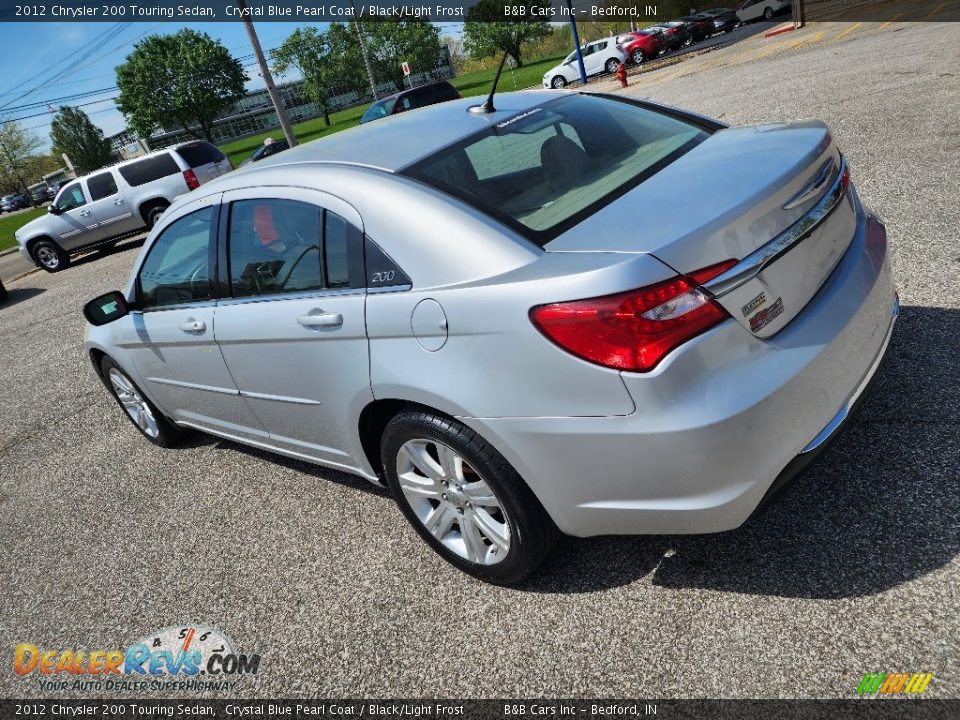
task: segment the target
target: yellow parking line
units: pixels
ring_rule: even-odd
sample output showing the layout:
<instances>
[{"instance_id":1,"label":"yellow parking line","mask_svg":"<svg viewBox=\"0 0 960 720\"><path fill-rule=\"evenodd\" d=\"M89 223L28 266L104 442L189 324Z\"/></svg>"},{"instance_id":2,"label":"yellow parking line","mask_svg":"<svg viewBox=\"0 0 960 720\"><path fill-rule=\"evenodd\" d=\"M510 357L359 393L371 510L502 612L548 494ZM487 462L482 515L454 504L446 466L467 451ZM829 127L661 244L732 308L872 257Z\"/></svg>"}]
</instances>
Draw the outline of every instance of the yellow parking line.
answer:
<instances>
[{"instance_id":1,"label":"yellow parking line","mask_svg":"<svg viewBox=\"0 0 960 720\"><path fill-rule=\"evenodd\" d=\"M864 23L858 22L842 31L831 39L833 43L842 39L849 34L854 31Z\"/></svg>"},{"instance_id":2,"label":"yellow parking line","mask_svg":"<svg viewBox=\"0 0 960 720\"><path fill-rule=\"evenodd\" d=\"M927 14L924 19L930 18L939 13L943 8L946 4L946 2L942 2Z\"/></svg>"},{"instance_id":3,"label":"yellow parking line","mask_svg":"<svg viewBox=\"0 0 960 720\"><path fill-rule=\"evenodd\" d=\"M889 20L883 23L879 26L878 30L882 30L888 27L900 17L904 14L903 13L899 13Z\"/></svg>"}]
</instances>

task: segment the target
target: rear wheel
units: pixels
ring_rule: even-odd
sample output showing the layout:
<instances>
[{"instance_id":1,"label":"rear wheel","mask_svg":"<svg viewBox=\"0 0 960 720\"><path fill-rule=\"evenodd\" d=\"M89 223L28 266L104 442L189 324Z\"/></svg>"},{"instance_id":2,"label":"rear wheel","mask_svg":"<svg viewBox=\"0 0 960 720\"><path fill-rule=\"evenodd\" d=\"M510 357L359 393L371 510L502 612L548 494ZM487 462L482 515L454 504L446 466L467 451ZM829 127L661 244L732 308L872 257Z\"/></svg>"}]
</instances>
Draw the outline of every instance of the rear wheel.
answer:
<instances>
[{"instance_id":1,"label":"rear wheel","mask_svg":"<svg viewBox=\"0 0 960 720\"><path fill-rule=\"evenodd\" d=\"M552 78L551 83L551 87L555 89L559 89L564 88L567 84L566 78L561 75L557 75Z\"/></svg>"},{"instance_id":2,"label":"rear wheel","mask_svg":"<svg viewBox=\"0 0 960 720\"><path fill-rule=\"evenodd\" d=\"M151 442L161 447L170 447L176 444L186 433L167 420L113 359L105 355L101 362L101 372L112 394L136 429Z\"/></svg>"},{"instance_id":3,"label":"rear wheel","mask_svg":"<svg viewBox=\"0 0 960 720\"><path fill-rule=\"evenodd\" d=\"M381 453L388 485L402 513L422 538L450 564L482 580L497 584L513 584L525 578L547 557L560 533L537 499L502 455L472 430L453 420L427 411L407 411L394 418L386 427L381 442Z\"/></svg>"},{"instance_id":4,"label":"rear wheel","mask_svg":"<svg viewBox=\"0 0 960 720\"><path fill-rule=\"evenodd\" d=\"M607 61L605 66L606 72L612 74L616 72L618 67L619 63L616 59L612 58Z\"/></svg>"},{"instance_id":5,"label":"rear wheel","mask_svg":"<svg viewBox=\"0 0 960 720\"><path fill-rule=\"evenodd\" d=\"M156 203L143 210L142 213L148 229L152 229L156 224L168 206L166 203Z\"/></svg>"},{"instance_id":6,"label":"rear wheel","mask_svg":"<svg viewBox=\"0 0 960 720\"><path fill-rule=\"evenodd\" d=\"M768 21L772 18L773 14L773 10L769 7L768 7L764 9L763 15L764 19Z\"/></svg>"},{"instance_id":7,"label":"rear wheel","mask_svg":"<svg viewBox=\"0 0 960 720\"><path fill-rule=\"evenodd\" d=\"M684 47L688 47L692 45L693 43L693 36L689 36L683 40L682 45Z\"/></svg>"},{"instance_id":8,"label":"rear wheel","mask_svg":"<svg viewBox=\"0 0 960 720\"><path fill-rule=\"evenodd\" d=\"M70 258L69 254L53 241L43 240L32 245L31 252L34 260L39 267L48 272L52 273L57 272L69 266L70 262Z\"/></svg>"}]
</instances>

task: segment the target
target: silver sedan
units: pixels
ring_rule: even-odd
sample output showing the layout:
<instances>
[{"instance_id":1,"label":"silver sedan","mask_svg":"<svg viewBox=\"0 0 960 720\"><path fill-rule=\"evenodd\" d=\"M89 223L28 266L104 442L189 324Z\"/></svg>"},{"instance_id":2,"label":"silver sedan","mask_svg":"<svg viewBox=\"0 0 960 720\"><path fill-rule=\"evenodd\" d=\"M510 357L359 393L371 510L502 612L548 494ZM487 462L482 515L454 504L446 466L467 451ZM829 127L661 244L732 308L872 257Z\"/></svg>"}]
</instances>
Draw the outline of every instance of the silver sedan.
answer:
<instances>
[{"instance_id":1,"label":"silver sedan","mask_svg":"<svg viewBox=\"0 0 960 720\"><path fill-rule=\"evenodd\" d=\"M897 309L883 223L861 206L844 159L823 123L810 121L732 128L703 117L645 102L581 93L523 92L497 96L495 112L469 112L469 98L417 110L301 146L205 185L172 205L148 237L127 287L89 302L86 347L95 370L138 430L151 442L168 447L192 429L347 471L388 486L405 517L428 544L454 566L492 583L516 583L544 560L560 534L708 533L740 526L825 445L849 417L885 354Z\"/></svg>"}]
</instances>

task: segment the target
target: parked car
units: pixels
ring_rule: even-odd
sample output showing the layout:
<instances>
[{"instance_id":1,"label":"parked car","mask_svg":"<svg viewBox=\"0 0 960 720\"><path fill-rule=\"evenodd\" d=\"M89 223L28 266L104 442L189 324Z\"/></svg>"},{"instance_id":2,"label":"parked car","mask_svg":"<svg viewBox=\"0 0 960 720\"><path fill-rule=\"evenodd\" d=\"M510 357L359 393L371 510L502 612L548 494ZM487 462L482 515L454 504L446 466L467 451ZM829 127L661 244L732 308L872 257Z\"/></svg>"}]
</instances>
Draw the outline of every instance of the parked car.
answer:
<instances>
[{"instance_id":1,"label":"parked car","mask_svg":"<svg viewBox=\"0 0 960 720\"><path fill-rule=\"evenodd\" d=\"M639 65L647 60L656 58L663 50L664 42L660 31L648 28L638 31L632 32L619 36L617 40L627 58L634 64Z\"/></svg>"},{"instance_id":2,"label":"parked car","mask_svg":"<svg viewBox=\"0 0 960 720\"><path fill-rule=\"evenodd\" d=\"M711 33L716 34L729 32L736 28L740 23L738 16L733 10L720 8L705 11L700 14L706 16L710 21L712 25Z\"/></svg>"},{"instance_id":3,"label":"parked car","mask_svg":"<svg viewBox=\"0 0 960 720\"><path fill-rule=\"evenodd\" d=\"M417 108L457 99L462 96L450 82L443 81L420 86L393 94L372 104L360 119L361 124Z\"/></svg>"},{"instance_id":4,"label":"parked car","mask_svg":"<svg viewBox=\"0 0 960 720\"><path fill-rule=\"evenodd\" d=\"M774 15L787 10L792 6L790 0L746 0L736 9L736 14L741 23L751 22L762 19L769 21Z\"/></svg>"},{"instance_id":5,"label":"parked car","mask_svg":"<svg viewBox=\"0 0 960 720\"><path fill-rule=\"evenodd\" d=\"M31 200L33 205L38 206L43 204L49 201L48 189L45 185L40 187L36 188L31 192Z\"/></svg>"},{"instance_id":6,"label":"parked car","mask_svg":"<svg viewBox=\"0 0 960 720\"><path fill-rule=\"evenodd\" d=\"M581 47L585 72L588 77L606 72L611 74L615 72L619 63L627 61L627 56L622 47L617 43L616 38L604 38ZM569 83L580 80L576 51L564 58L564 62L550 70L543 76L543 83L544 87L557 89L565 87Z\"/></svg>"},{"instance_id":7,"label":"parked car","mask_svg":"<svg viewBox=\"0 0 960 720\"><path fill-rule=\"evenodd\" d=\"M664 52L674 51L682 47L689 47L693 42L693 38L685 23L678 21L670 21L657 26L653 26L661 32L664 44Z\"/></svg>"},{"instance_id":8,"label":"parked car","mask_svg":"<svg viewBox=\"0 0 960 720\"><path fill-rule=\"evenodd\" d=\"M48 200L53 200L56 196L59 191L63 186L65 182L57 182L47 188Z\"/></svg>"},{"instance_id":9,"label":"parked car","mask_svg":"<svg viewBox=\"0 0 960 720\"><path fill-rule=\"evenodd\" d=\"M805 121L738 127L628 97L536 91L499 95L492 114L466 112L476 99L449 102L313 142L256 163L175 201L148 236L126 287L88 302L85 348L94 370L139 432L156 446L171 446L192 429L356 474L388 487L406 519L437 553L460 569L496 584L521 580L545 558L559 535L712 533L738 527L822 449L850 417L885 354L898 304L891 281L885 227L860 204L844 159L824 123ZM658 217L637 233L637 217Z\"/></svg>"},{"instance_id":10,"label":"parked car","mask_svg":"<svg viewBox=\"0 0 960 720\"><path fill-rule=\"evenodd\" d=\"M243 167L247 165L278 153L289 149L289 145L286 139L275 140L271 138L267 138L261 146L248 158L240 163L239 167Z\"/></svg>"},{"instance_id":11,"label":"parked car","mask_svg":"<svg viewBox=\"0 0 960 720\"><path fill-rule=\"evenodd\" d=\"M23 193L14 193L0 198L0 207L5 212L12 212L16 210L28 208L32 206L29 196Z\"/></svg>"},{"instance_id":12,"label":"parked car","mask_svg":"<svg viewBox=\"0 0 960 720\"><path fill-rule=\"evenodd\" d=\"M679 17L675 22L683 22L691 36L692 42L700 42L713 33L713 27L711 19L704 15L700 14Z\"/></svg>"},{"instance_id":13,"label":"parked car","mask_svg":"<svg viewBox=\"0 0 960 720\"><path fill-rule=\"evenodd\" d=\"M232 166L228 158L215 146L204 140L184 143L106 168L65 184L49 207L47 216L35 219L15 232L20 254L48 272L57 272L68 266L72 252L92 246L112 244L117 238L154 226L161 215L174 199L231 170Z\"/></svg>"}]
</instances>

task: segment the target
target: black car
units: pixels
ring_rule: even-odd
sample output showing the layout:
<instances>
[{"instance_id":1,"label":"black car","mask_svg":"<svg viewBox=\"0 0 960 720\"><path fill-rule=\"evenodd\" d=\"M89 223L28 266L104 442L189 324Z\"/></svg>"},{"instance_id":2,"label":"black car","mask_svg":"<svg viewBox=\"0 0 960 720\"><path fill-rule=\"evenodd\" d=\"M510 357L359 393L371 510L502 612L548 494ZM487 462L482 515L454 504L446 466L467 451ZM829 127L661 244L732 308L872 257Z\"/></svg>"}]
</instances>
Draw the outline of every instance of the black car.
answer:
<instances>
[{"instance_id":1,"label":"black car","mask_svg":"<svg viewBox=\"0 0 960 720\"><path fill-rule=\"evenodd\" d=\"M289 145L286 139L276 140L271 140L271 142L266 142L260 147L247 159L240 163L240 167L244 166L289 149Z\"/></svg>"},{"instance_id":2,"label":"black car","mask_svg":"<svg viewBox=\"0 0 960 720\"><path fill-rule=\"evenodd\" d=\"M721 8L704 11L698 14L708 19L712 26L711 34L725 33L731 31L737 27L740 23L735 11L730 9Z\"/></svg>"},{"instance_id":3,"label":"black car","mask_svg":"<svg viewBox=\"0 0 960 720\"><path fill-rule=\"evenodd\" d=\"M364 114L360 120L361 124L416 108L422 107L461 98L459 92L448 82L442 81L405 90L375 102Z\"/></svg>"},{"instance_id":4,"label":"black car","mask_svg":"<svg viewBox=\"0 0 960 720\"><path fill-rule=\"evenodd\" d=\"M672 51L682 47L690 46L693 42L693 38L685 23L680 21L670 21L654 27L661 31L664 44L664 52Z\"/></svg>"},{"instance_id":5,"label":"black car","mask_svg":"<svg viewBox=\"0 0 960 720\"><path fill-rule=\"evenodd\" d=\"M36 205L41 205L49 200L48 189L45 185L37 188L32 191L30 196L33 204Z\"/></svg>"},{"instance_id":6,"label":"black car","mask_svg":"<svg viewBox=\"0 0 960 720\"><path fill-rule=\"evenodd\" d=\"M16 193L2 197L0 200L0 209L3 212L12 212L19 209L30 208L32 204L29 197L23 193Z\"/></svg>"},{"instance_id":7,"label":"black car","mask_svg":"<svg viewBox=\"0 0 960 720\"><path fill-rule=\"evenodd\" d=\"M693 42L700 42L713 33L713 27L711 19L704 14L696 14L698 15L685 16L677 19L677 22L683 22L691 36Z\"/></svg>"}]
</instances>

